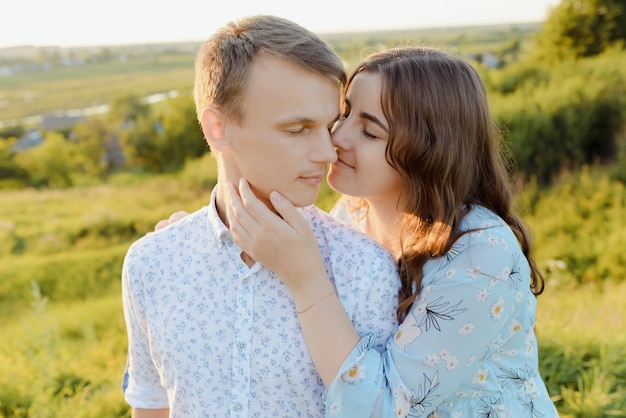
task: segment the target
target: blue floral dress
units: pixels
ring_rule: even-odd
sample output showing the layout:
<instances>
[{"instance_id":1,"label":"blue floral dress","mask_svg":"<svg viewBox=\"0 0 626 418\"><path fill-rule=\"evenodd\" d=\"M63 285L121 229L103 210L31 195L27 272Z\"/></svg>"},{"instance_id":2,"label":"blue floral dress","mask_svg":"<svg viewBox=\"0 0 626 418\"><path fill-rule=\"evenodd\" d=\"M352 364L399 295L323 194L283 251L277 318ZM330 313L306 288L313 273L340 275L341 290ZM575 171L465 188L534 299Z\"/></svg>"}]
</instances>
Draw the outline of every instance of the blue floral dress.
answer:
<instances>
[{"instance_id":1,"label":"blue floral dress","mask_svg":"<svg viewBox=\"0 0 626 418\"><path fill-rule=\"evenodd\" d=\"M558 417L538 370L537 340L534 332L536 300L530 289L530 271L529 266L512 231L500 217L483 207L474 206L462 222L462 230L475 230L463 235L445 256L427 262L419 296L382 354L372 348L372 336L365 335L346 360L326 394L326 417L513 417ZM334 210L334 215L345 220L347 212L340 207Z\"/></svg>"}]
</instances>

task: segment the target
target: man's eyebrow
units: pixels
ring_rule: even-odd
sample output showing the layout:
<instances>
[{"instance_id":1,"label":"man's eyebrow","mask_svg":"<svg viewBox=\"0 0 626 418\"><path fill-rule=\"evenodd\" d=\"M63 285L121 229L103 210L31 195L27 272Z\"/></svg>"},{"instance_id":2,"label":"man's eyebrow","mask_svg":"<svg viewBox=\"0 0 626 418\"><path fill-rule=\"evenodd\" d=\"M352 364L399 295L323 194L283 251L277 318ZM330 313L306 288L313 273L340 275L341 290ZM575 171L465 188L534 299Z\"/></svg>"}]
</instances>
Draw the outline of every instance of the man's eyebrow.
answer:
<instances>
[{"instance_id":1,"label":"man's eyebrow","mask_svg":"<svg viewBox=\"0 0 626 418\"><path fill-rule=\"evenodd\" d=\"M299 124L306 125L310 125L315 123L315 121L309 117L304 117L294 116L282 120L277 122L276 125L279 126L287 126Z\"/></svg>"}]
</instances>

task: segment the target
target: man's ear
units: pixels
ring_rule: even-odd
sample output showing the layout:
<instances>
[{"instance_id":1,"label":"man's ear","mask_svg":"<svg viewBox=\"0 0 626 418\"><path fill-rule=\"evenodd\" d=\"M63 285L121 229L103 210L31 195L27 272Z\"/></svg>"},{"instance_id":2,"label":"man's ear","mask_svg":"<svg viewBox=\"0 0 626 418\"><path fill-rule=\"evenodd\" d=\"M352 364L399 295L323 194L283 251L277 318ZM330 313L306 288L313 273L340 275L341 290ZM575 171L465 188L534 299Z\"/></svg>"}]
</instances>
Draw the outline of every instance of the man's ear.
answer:
<instances>
[{"instance_id":1,"label":"man's ear","mask_svg":"<svg viewBox=\"0 0 626 418\"><path fill-rule=\"evenodd\" d=\"M214 107L207 107L202 111L201 118L201 125L206 141L210 148L220 152L226 152L231 148L225 134L225 123L223 113Z\"/></svg>"}]
</instances>

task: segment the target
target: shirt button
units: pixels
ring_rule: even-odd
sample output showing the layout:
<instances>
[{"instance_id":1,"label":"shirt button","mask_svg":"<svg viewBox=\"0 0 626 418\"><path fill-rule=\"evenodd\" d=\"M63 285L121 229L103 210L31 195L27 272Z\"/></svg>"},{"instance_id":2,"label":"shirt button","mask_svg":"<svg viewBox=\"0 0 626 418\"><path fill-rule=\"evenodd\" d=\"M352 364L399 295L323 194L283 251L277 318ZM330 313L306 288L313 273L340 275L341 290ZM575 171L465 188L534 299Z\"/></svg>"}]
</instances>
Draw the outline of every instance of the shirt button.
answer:
<instances>
[{"instance_id":1,"label":"shirt button","mask_svg":"<svg viewBox=\"0 0 626 418\"><path fill-rule=\"evenodd\" d=\"M244 278L242 281L243 284L246 285L249 283L249 278Z\"/></svg>"},{"instance_id":2,"label":"shirt button","mask_svg":"<svg viewBox=\"0 0 626 418\"><path fill-rule=\"evenodd\" d=\"M237 347L241 350L245 349L246 345L247 344L243 342L239 342L237 345Z\"/></svg>"},{"instance_id":3,"label":"shirt button","mask_svg":"<svg viewBox=\"0 0 626 418\"><path fill-rule=\"evenodd\" d=\"M241 411L243 408L242 404L238 402L234 406L234 410L237 411Z\"/></svg>"}]
</instances>

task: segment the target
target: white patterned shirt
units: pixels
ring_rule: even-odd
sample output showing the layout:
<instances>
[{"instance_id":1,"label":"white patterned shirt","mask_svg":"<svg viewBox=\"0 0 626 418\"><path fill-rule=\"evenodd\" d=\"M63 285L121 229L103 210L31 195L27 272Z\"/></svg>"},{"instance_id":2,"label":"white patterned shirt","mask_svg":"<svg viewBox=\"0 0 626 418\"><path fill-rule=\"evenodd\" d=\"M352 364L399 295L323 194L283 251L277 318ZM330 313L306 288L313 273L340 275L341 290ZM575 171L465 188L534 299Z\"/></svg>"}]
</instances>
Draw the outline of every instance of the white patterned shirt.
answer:
<instances>
[{"instance_id":1,"label":"white patterned shirt","mask_svg":"<svg viewBox=\"0 0 626 418\"><path fill-rule=\"evenodd\" d=\"M125 257L122 278L124 311L129 339L128 358L124 381L125 399L134 408L170 408L170 417L324 417L323 384L307 351L289 290L274 273L257 263L250 268L241 260L241 250L234 244L230 232L217 215L214 190L209 205L166 228L142 237L131 246ZM315 206L298 209L308 221L317 237L329 277L358 332L374 334L372 347L382 351L397 326L395 314L399 284L396 263L386 250L365 235L336 220Z\"/></svg>"},{"instance_id":2,"label":"white patterned shirt","mask_svg":"<svg viewBox=\"0 0 626 418\"><path fill-rule=\"evenodd\" d=\"M329 387L326 400L328 417L349 418L376 417L441 417L464 418L487 417L507 418L532 417L558 418L557 411L549 396L538 369L538 350L534 331L536 300L530 289L530 273L529 266L512 231L502 219L484 207L474 206L463 220L461 230L475 230L461 236L445 256L428 261L425 265L419 296L382 354L373 348L371 336L365 335L343 364L338 375ZM358 226L362 224L340 205L331 213Z\"/></svg>"}]
</instances>

